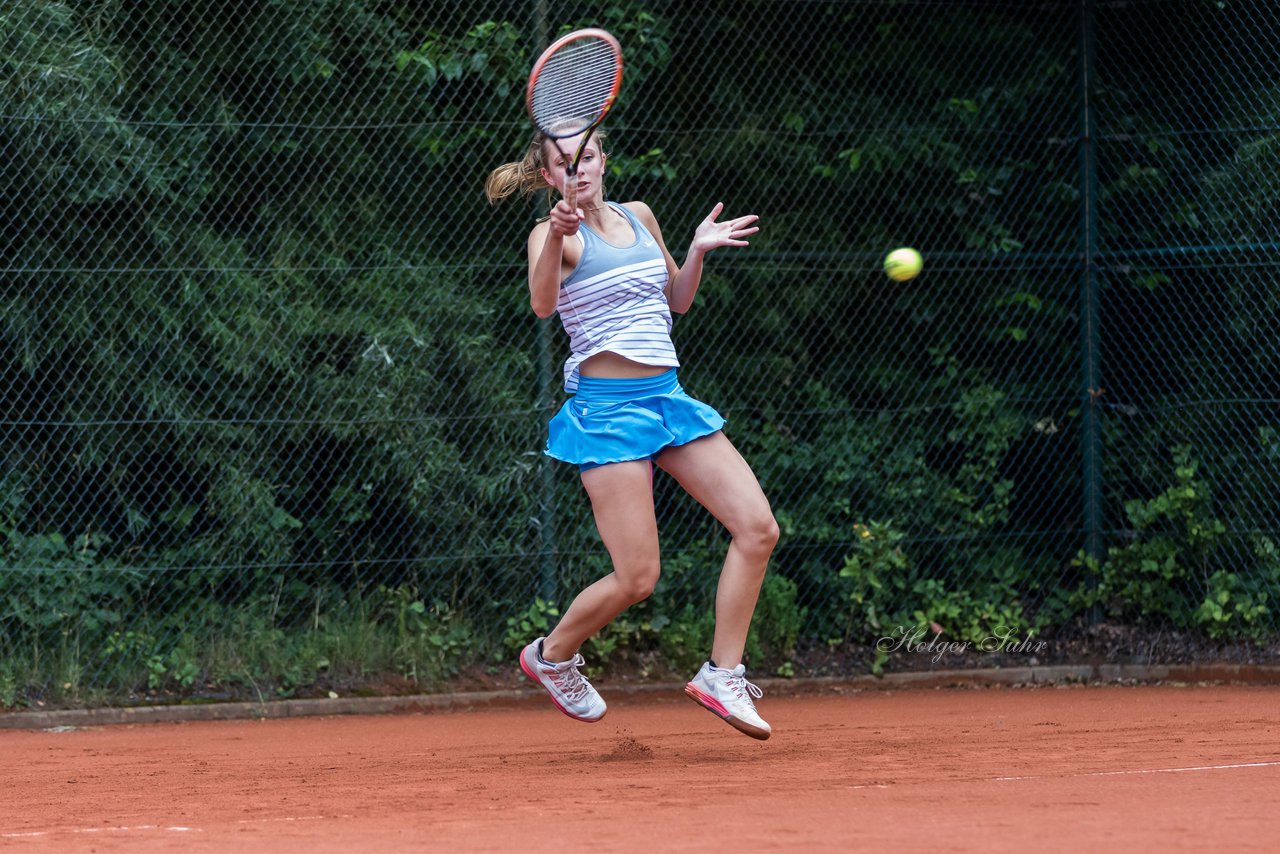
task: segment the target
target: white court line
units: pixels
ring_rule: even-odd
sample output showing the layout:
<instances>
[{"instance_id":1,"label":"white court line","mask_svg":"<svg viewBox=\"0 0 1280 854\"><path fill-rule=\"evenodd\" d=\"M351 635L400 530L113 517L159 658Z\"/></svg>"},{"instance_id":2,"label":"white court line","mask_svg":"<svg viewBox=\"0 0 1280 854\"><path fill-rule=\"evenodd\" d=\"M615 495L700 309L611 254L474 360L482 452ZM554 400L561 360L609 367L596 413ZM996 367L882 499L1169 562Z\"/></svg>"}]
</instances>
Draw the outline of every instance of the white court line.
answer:
<instances>
[{"instance_id":1,"label":"white court line","mask_svg":"<svg viewBox=\"0 0 1280 854\"><path fill-rule=\"evenodd\" d=\"M144 825L128 826L81 828L66 828L50 830L19 832L0 832L0 839L35 838L68 834L81 834L119 832L152 831L157 830L168 832L206 832L203 828L176 826ZM312 815L310 816L282 817L266 817L255 819L242 819L234 822L241 825L286 822L296 822L351 818L350 815L327 816L323 815Z\"/></svg>"},{"instance_id":2,"label":"white court line","mask_svg":"<svg viewBox=\"0 0 1280 854\"><path fill-rule=\"evenodd\" d=\"M1216 765L1196 766L1169 768L1104 771L1076 773L1061 775L1042 775L1006 776L991 778L996 781L1013 781L1062 777L1089 777L1190 772L1280 766L1280 761Z\"/></svg>"},{"instance_id":3,"label":"white court line","mask_svg":"<svg viewBox=\"0 0 1280 854\"><path fill-rule=\"evenodd\" d=\"M1265 761L1261 762L1167 768L1084 772L1056 775L1051 774L1039 775L1005 776L990 778L981 778L971 782L998 781L1022 781L1029 780L1130 775L1191 772L1280 766L1280 761ZM873 783L847 786L846 789L889 789L890 783Z\"/></svg>"},{"instance_id":4,"label":"white court line","mask_svg":"<svg viewBox=\"0 0 1280 854\"><path fill-rule=\"evenodd\" d=\"M128 826L84 828L72 828L47 831L16 832L0 833L0 839L7 838L34 838L68 833L73 834L106 833L111 832L129 832L143 830L161 830L169 832L200 832L196 828L173 826L164 827L157 825L138 825L136 826Z\"/></svg>"}]
</instances>

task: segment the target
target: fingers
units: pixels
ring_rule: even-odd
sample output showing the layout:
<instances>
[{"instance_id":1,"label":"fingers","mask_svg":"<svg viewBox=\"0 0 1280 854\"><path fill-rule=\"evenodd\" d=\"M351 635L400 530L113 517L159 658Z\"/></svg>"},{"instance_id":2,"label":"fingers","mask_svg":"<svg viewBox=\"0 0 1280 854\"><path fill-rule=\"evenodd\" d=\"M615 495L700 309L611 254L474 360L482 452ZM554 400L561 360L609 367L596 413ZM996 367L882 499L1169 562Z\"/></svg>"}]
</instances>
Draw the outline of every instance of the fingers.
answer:
<instances>
[{"instance_id":1,"label":"fingers","mask_svg":"<svg viewBox=\"0 0 1280 854\"><path fill-rule=\"evenodd\" d=\"M732 219L719 225L724 225L736 230L755 222L759 220L759 216L754 214L750 214ZM724 207L724 202L717 202L704 221L708 223L714 223L723 211Z\"/></svg>"},{"instance_id":2,"label":"fingers","mask_svg":"<svg viewBox=\"0 0 1280 854\"><path fill-rule=\"evenodd\" d=\"M758 221L758 216L750 215L725 222L716 224L718 232L727 240L736 240L759 232L759 227L753 224Z\"/></svg>"},{"instance_id":3,"label":"fingers","mask_svg":"<svg viewBox=\"0 0 1280 854\"><path fill-rule=\"evenodd\" d=\"M713 226L731 231L741 231L759 220L759 216L754 214L738 217L722 222L716 222L716 218L723 211L723 204L719 202L704 221L705 225Z\"/></svg>"},{"instance_id":4,"label":"fingers","mask_svg":"<svg viewBox=\"0 0 1280 854\"><path fill-rule=\"evenodd\" d=\"M576 233L579 225L583 220L586 214L580 209L571 209L565 200L561 199L553 207L550 212L551 227L559 234L566 236Z\"/></svg>"},{"instance_id":5,"label":"fingers","mask_svg":"<svg viewBox=\"0 0 1280 854\"><path fill-rule=\"evenodd\" d=\"M722 245L742 246L749 245L745 238L760 231L758 227L752 227L748 228L739 228L730 230L722 239Z\"/></svg>"},{"instance_id":6,"label":"fingers","mask_svg":"<svg viewBox=\"0 0 1280 854\"><path fill-rule=\"evenodd\" d=\"M745 238L756 233L760 230L756 224L759 219L758 215L750 214L730 219L723 222L716 222L716 218L723 212L724 203L717 203L707 217L695 231L695 244L705 250L709 250L725 246L749 246Z\"/></svg>"},{"instance_id":7,"label":"fingers","mask_svg":"<svg viewBox=\"0 0 1280 854\"><path fill-rule=\"evenodd\" d=\"M558 214L560 218L567 220L574 218L580 221L584 216L583 211L579 208L570 208L566 200L560 199L555 205L552 210L553 216Z\"/></svg>"}]
</instances>

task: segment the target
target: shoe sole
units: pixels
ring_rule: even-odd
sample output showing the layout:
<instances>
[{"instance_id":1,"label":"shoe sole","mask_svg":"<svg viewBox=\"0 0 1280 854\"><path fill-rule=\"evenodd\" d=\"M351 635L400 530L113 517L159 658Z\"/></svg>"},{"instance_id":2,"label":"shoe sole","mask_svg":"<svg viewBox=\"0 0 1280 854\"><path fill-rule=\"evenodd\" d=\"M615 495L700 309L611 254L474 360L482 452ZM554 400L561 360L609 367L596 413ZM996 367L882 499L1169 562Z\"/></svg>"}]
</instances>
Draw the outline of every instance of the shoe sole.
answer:
<instances>
[{"instance_id":1,"label":"shoe sole","mask_svg":"<svg viewBox=\"0 0 1280 854\"><path fill-rule=\"evenodd\" d=\"M575 720L586 723L595 723L602 719L608 708L598 718L589 718L580 716L565 708L540 679L530 668L525 659L523 651L519 660L520 666L525 675L545 691L557 709L567 716Z\"/></svg>"},{"instance_id":2,"label":"shoe sole","mask_svg":"<svg viewBox=\"0 0 1280 854\"><path fill-rule=\"evenodd\" d=\"M691 683L687 683L683 692L696 703L742 733L758 740L766 740L771 736L771 731L751 725L734 716L720 703L713 697L703 692Z\"/></svg>"}]
</instances>

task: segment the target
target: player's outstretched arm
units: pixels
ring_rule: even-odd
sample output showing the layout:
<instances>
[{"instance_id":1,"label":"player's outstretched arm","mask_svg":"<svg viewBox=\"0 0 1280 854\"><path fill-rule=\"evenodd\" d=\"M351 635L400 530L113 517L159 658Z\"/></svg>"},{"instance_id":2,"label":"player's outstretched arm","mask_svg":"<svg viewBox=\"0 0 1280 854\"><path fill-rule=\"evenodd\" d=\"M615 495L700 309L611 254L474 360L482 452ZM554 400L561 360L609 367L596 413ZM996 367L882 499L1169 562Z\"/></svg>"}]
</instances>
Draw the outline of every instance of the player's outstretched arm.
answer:
<instances>
[{"instance_id":1,"label":"player's outstretched arm","mask_svg":"<svg viewBox=\"0 0 1280 854\"><path fill-rule=\"evenodd\" d=\"M643 219L659 241L667 258L670 276L667 291L668 302L671 310L676 313L685 313L691 307L701 278L703 262L706 253L724 246L749 246L746 238L760 230L756 224L759 218L755 213L718 222L724 207L724 203L717 203L709 214L698 225L683 264L677 267L663 243L655 218L647 206L637 205L648 216Z\"/></svg>"}]
</instances>

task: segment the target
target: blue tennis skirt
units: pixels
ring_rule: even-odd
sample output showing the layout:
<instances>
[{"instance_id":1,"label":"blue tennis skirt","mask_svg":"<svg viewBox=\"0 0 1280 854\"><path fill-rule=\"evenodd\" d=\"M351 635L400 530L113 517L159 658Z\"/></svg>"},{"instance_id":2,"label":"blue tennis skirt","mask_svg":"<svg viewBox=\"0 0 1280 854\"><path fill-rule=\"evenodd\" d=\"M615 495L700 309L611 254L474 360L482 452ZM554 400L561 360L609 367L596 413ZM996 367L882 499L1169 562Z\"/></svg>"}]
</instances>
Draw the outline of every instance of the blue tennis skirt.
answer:
<instances>
[{"instance_id":1,"label":"blue tennis skirt","mask_svg":"<svg viewBox=\"0 0 1280 854\"><path fill-rule=\"evenodd\" d=\"M687 395L678 383L676 368L645 378L605 378L581 376L576 394L566 401L550 422L546 454L556 459L576 464L583 470L608 463L652 459L667 447L682 445L720 430L727 422L714 408Z\"/></svg>"}]
</instances>

